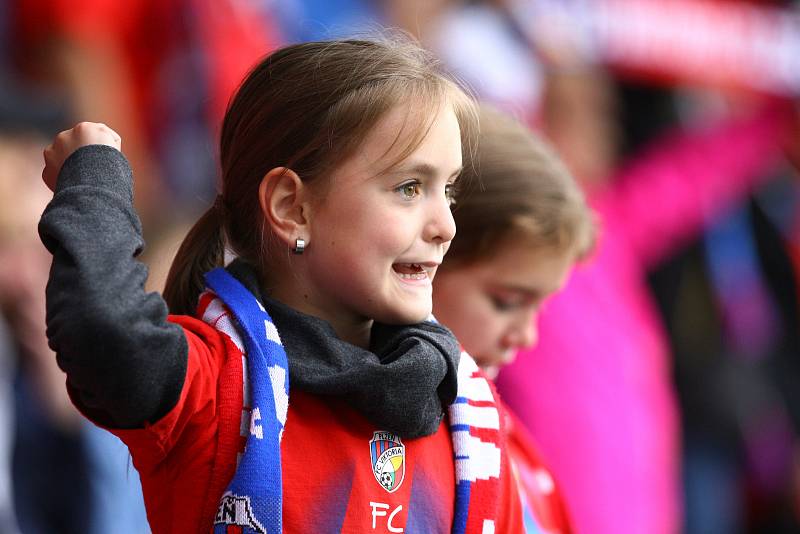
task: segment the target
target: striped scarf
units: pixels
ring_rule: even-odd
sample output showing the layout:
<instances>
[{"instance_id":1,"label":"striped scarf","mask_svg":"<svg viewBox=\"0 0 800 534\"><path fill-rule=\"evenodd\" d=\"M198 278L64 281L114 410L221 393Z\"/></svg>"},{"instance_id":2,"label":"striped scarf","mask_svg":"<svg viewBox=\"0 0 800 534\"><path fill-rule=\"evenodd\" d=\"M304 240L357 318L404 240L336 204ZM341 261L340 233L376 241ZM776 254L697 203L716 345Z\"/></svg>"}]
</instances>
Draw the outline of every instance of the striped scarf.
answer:
<instances>
[{"instance_id":1,"label":"striped scarf","mask_svg":"<svg viewBox=\"0 0 800 534\"><path fill-rule=\"evenodd\" d=\"M213 530L214 534L261 534L282 532L282 490L280 445L288 408L288 367L286 354L276 327L262 304L237 279L220 267L206 274L206 283L213 299L207 308L227 311L227 316L222 321L218 313L209 314L217 318L211 324L229 336L237 347L246 355L251 404L250 426L245 449L233 478L221 499L215 518ZM499 479L504 448L501 444L501 419L493 388L469 355L462 352L458 369L458 397L448 409L455 458L456 496L452 534L494 534L499 505L500 493Z\"/></svg>"}]
</instances>

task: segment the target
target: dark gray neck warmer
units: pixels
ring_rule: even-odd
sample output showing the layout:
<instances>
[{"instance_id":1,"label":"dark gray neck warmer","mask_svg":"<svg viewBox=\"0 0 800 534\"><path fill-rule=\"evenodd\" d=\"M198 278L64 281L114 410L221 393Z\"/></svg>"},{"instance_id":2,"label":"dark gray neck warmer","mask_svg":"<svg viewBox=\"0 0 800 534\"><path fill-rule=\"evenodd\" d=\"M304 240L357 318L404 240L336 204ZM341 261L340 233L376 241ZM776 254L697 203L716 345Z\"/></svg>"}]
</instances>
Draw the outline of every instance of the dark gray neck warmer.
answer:
<instances>
[{"instance_id":1,"label":"dark gray neck warmer","mask_svg":"<svg viewBox=\"0 0 800 534\"><path fill-rule=\"evenodd\" d=\"M370 348L366 350L339 339L329 323L321 319L301 313L277 301L261 295L257 277L252 267L237 259L227 269L261 300L277 327L286 351L289 365L290 387L318 395L341 397L380 429L396 433L405 438L423 437L435 433L444 415L444 411L457 397L457 369L461 349L453 334L442 325L430 323L397 326L374 323L371 331Z\"/></svg>"}]
</instances>

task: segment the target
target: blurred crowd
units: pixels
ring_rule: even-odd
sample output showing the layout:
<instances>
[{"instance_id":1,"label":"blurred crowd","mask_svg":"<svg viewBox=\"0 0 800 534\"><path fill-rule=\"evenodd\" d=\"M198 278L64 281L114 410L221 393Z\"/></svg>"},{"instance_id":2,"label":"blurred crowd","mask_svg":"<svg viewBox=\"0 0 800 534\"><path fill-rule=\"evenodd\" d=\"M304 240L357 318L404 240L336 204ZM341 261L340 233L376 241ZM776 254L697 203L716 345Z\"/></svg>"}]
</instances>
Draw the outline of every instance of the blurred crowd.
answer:
<instances>
[{"instance_id":1,"label":"blurred crowd","mask_svg":"<svg viewBox=\"0 0 800 534\"><path fill-rule=\"evenodd\" d=\"M431 49L481 98L515 114L551 141L587 192L602 228L598 248L542 313L539 344L498 376L499 391L531 430L561 484L577 533L800 533L800 2L723 0L623 1L459 0L0 0L0 533L148 532L137 478L126 450L117 439L85 422L72 406L44 334L44 290L50 262L35 229L49 195L41 181L42 151L54 134L80 120L104 122L119 132L136 177L135 204L143 220L150 289L159 291L187 223L216 198L216 133L229 96L255 60L284 43L353 35L373 35L383 27L402 28Z\"/></svg>"}]
</instances>

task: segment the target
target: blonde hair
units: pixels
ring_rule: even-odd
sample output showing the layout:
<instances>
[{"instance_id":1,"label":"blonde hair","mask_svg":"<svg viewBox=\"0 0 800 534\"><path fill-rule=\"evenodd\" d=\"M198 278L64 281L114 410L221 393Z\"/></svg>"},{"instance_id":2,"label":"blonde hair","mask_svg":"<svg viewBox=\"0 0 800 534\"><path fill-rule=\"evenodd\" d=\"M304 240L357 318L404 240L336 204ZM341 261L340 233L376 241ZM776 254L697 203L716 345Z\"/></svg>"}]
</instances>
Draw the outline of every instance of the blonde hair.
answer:
<instances>
[{"instance_id":1,"label":"blonde hair","mask_svg":"<svg viewBox=\"0 0 800 534\"><path fill-rule=\"evenodd\" d=\"M164 295L172 313L192 313L204 284L202 274L222 264L226 245L238 256L259 267L265 260L265 229L257 194L259 183L269 170L279 167L291 168L305 182L320 180L355 151L378 121L396 105L408 104L409 117L418 127L405 147L400 147L398 160L405 159L424 138L439 108L446 104L452 106L461 127L462 145L469 154L476 134L477 113L474 102L454 81L441 71L439 61L405 36L393 35L379 40L343 40L303 43L279 49L260 62L245 79L229 106L222 127L220 146L222 191L217 203L202 216L186 237L171 267Z\"/></svg>"},{"instance_id":2,"label":"blonde hair","mask_svg":"<svg viewBox=\"0 0 800 534\"><path fill-rule=\"evenodd\" d=\"M592 214L578 185L552 149L541 139L518 121L486 105L480 105L480 129L476 157L473 166L466 166L461 178L467 180L467 189L457 194L454 216L457 228L457 233L446 258L445 268L457 267L485 259L496 252L497 248L513 238L516 244L567 252L579 260L589 253L594 244L595 228Z\"/></svg>"}]
</instances>

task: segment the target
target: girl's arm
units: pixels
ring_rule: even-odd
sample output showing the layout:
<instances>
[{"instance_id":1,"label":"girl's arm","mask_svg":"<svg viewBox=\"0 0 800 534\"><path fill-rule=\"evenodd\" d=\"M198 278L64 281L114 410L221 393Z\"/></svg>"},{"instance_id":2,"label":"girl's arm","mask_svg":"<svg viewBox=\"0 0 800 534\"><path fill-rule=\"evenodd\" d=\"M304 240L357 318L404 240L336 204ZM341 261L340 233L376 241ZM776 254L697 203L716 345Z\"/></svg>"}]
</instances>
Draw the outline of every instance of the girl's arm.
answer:
<instances>
[{"instance_id":1,"label":"girl's arm","mask_svg":"<svg viewBox=\"0 0 800 534\"><path fill-rule=\"evenodd\" d=\"M55 193L39 224L40 238L54 257L47 289L47 334L51 348L56 351L58 366L67 373L67 386L72 399L85 414L100 424L118 428L135 428L157 420L168 412L177 402L186 372L188 347L181 328L167 321L167 306L158 294L143 291L148 269L136 259L143 247L140 222L132 206L132 175L126 159L119 150L119 136L103 125L82 123L73 129L61 133L45 152L44 181Z\"/></svg>"}]
</instances>

